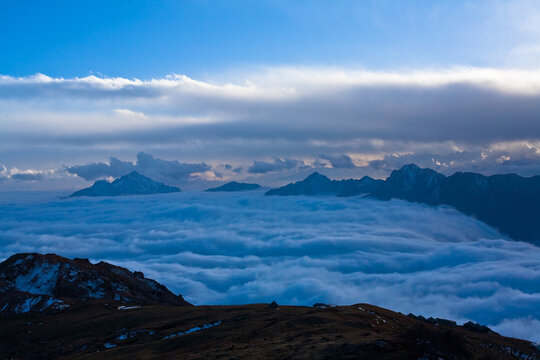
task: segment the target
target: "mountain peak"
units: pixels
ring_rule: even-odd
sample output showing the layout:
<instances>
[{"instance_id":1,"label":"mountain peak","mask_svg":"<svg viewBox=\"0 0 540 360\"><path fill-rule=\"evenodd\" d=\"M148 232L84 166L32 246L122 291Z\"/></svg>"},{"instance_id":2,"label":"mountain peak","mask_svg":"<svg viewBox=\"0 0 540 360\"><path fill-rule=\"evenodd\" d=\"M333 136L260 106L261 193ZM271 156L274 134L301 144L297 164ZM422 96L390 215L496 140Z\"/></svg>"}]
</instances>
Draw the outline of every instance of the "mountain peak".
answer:
<instances>
[{"instance_id":1,"label":"mountain peak","mask_svg":"<svg viewBox=\"0 0 540 360\"><path fill-rule=\"evenodd\" d=\"M178 187L170 186L153 180L135 171L133 171L111 182L110 183L104 180L98 180L90 187L75 192L69 197L86 196L108 196L131 195L153 194L177 192L181 191Z\"/></svg>"},{"instance_id":2,"label":"mountain peak","mask_svg":"<svg viewBox=\"0 0 540 360\"><path fill-rule=\"evenodd\" d=\"M417 172L421 170L421 168L415 164L414 163L410 163L403 166L402 167L399 171L410 172Z\"/></svg>"},{"instance_id":3,"label":"mountain peak","mask_svg":"<svg viewBox=\"0 0 540 360\"><path fill-rule=\"evenodd\" d=\"M309 180L330 180L328 177L316 171L315 171L305 178L304 181Z\"/></svg>"},{"instance_id":4,"label":"mountain peak","mask_svg":"<svg viewBox=\"0 0 540 360\"><path fill-rule=\"evenodd\" d=\"M121 177L123 178L130 177L135 177L133 178L140 177L147 177L145 176L144 176L138 172L134 170L134 171L131 172Z\"/></svg>"},{"instance_id":5,"label":"mountain peak","mask_svg":"<svg viewBox=\"0 0 540 360\"><path fill-rule=\"evenodd\" d=\"M375 180L366 176L359 180L358 179L340 180L331 180L326 176L318 172L314 172L303 180L295 183L291 183L283 187L270 190L264 194L267 195L307 195L311 196L316 195L326 195L351 196L369 193L380 185L381 180Z\"/></svg>"}]
</instances>

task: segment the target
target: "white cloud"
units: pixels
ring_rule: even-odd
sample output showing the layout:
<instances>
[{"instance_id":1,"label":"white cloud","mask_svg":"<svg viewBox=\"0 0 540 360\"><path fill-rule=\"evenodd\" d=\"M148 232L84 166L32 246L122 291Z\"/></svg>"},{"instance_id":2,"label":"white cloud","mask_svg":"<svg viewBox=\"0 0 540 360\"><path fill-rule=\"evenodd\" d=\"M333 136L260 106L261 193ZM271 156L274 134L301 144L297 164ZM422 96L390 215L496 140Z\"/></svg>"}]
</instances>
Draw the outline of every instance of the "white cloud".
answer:
<instances>
[{"instance_id":1,"label":"white cloud","mask_svg":"<svg viewBox=\"0 0 540 360\"><path fill-rule=\"evenodd\" d=\"M141 112L138 112L127 109L114 109L114 112L119 115L131 118L142 118L142 119L146 118L145 114Z\"/></svg>"},{"instance_id":2,"label":"white cloud","mask_svg":"<svg viewBox=\"0 0 540 360\"><path fill-rule=\"evenodd\" d=\"M356 198L289 197L285 198L265 197L258 191L248 194L215 194L190 191L176 194L137 197L72 199L42 203L17 201L14 197L0 201L0 214L3 225L0 230L0 258L22 251L52 252L71 257L84 257L116 263L155 278L196 304L271 302L309 305L318 301L345 304L368 302L403 312L450 318L461 322L472 320L493 327L506 335L514 334L538 341L540 314L540 250L532 245L503 238L494 229L445 207L437 208L399 201L382 202ZM525 322L529 331L525 333L520 328Z\"/></svg>"},{"instance_id":3,"label":"white cloud","mask_svg":"<svg viewBox=\"0 0 540 360\"><path fill-rule=\"evenodd\" d=\"M354 68L278 67L214 77L207 80L195 80L181 74L147 80L89 76L84 78L53 78L43 75L19 78L0 76L0 139L3 162L17 167L39 169L28 153L39 154L45 152L60 165L94 161L110 155L133 154L142 151L162 157L175 158L182 162L233 163L248 168L251 163L276 158L308 162L325 155L327 160L349 155L353 164L364 164L371 159L382 159L393 154L438 154L444 157L455 152L476 153L487 151L498 144L529 144L537 149L540 138L540 122L536 121L540 108L540 71L465 67L416 70L376 71ZM497 156L510 156L501 165L517 164L514 154L502 153ZM540 162L527 154L529 163Z\"/></svg>"}]
</instances>

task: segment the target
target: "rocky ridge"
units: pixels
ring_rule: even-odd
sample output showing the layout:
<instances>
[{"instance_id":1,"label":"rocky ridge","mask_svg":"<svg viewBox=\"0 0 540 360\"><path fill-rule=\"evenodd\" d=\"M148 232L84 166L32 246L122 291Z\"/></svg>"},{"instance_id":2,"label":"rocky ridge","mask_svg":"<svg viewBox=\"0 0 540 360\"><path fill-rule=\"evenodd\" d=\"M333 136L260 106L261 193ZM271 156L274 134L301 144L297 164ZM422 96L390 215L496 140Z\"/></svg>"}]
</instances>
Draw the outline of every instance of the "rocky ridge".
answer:
<instances>
[{"instance_id":1,"label":"rocky ridge","mask_svg":"<svg viewBox=\"0 0 540 360\"><path fill-rule=\"evenodd\" d=\"M124 268L104 262L92 264L86 259L75 259L71 260L54 254L43 255L34 253L20 253L12 256L0 264L0 316L14 315L31 312L52 311L63 310L71 306L85 303L108 302L121 306L146 305L191 305L179 295L175 295L164 286L153 280L145 277L142 272L132 272Z\"/></svg>"}]
</instances>

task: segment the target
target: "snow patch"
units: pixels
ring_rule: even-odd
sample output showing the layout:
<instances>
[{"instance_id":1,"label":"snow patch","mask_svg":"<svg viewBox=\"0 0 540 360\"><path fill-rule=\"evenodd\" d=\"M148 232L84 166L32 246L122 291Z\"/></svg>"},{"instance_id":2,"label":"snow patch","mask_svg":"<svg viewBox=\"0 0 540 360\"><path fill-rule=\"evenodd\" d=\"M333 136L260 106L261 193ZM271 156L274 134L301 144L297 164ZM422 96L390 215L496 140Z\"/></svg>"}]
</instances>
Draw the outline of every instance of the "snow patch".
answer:
<instances>
[{"instance_id":1,"label":"snow patch","mask_svg":"<svg viewBox=\"0 0 540 360\"><path fill-rule=\"evenodd\" d=\"M104 297L105 293L102 289L103 284L103 280L98 278L99 279L93 280L89 280L84 284L87 286L85 286L88 292L88 296L92 298L97 298L99 299Z\"/></svg>"},{"instance_id":2,"label":"snow patch","mask_svg":"<svg viewBox=\"0 0 540 360\"><path fill-rule=\"evenodd\" d=\"M30 297L26 299L17 305L14 309L14 313L19 314L25 313L28 312L43 299L40 295L35 297Z\"/></svg>"},{"instance_id":3,"label":"snow patch","mask_svg":"<svg viewBox=\"0 0 540 360\"><path fill-rule=\"evenodd\" d=\"M13 266L17 266L21 264L26 261L28 261L32 259L33 259L33 255L29 255L23 259L20 259L16 261L13 265Z\"/></svg>"},{"instance_id":4,"label":"snow patch","mask_svg":"<svg viewBox=\"0 0 540 360\"><path fill-rule=\"evenodd\" d=\"M217 322L205 324L200 327L199 326L191 328L185 331L171 334L171 335L164 336L162 340L164 340L169 339L178 336L185 335L214 327L219 325L223 322L221 321L217 321Z\"/></svg>"},{"instance_id":5,"label":"snow patch","mask_svg":"<svg viewBox=\"0 0 540 360\"><path fill-rule=\"evenodd\" d=\"M59 264L43 263L37 266L36 266L27 273L23 275L20 275L16 278L14 283L17 290L33 294L40 295L40 294L52 296L57 280L58 276Z\"/></svg>"}]
</instances>

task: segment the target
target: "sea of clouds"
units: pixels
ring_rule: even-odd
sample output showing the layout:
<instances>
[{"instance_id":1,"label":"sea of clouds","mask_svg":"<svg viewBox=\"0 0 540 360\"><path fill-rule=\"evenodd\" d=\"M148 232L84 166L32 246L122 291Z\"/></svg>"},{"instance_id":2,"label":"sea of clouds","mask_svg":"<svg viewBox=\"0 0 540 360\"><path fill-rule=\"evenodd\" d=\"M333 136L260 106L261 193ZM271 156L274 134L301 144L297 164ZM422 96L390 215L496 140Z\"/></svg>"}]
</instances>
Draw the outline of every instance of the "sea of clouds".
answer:
<instances>
[{"instance_id":1,"label":"sea of clouds","mask_svg":"<svg viewBox=\"0 0 540 360\"><path fill-rule=\"evenodd\" d=\"M267 197L260 191L245 193L210 193L188 191L174 194L122 197L64 199L42 192L38 196L0 193L0 260L18 252L56 253L68 257L87 257L94 261L103 260L145 273L195 304L235 304L276 301L281 304L310 305L316 302L347 304L366 302L402 312L454 319L459 323L471 320L487 325L505 335L540 341L540 249L532 245L507 239L491 227L446 207L437 208L395 200L386 202L361 198L309 197Z\"/></svg>"}]
</instances>

